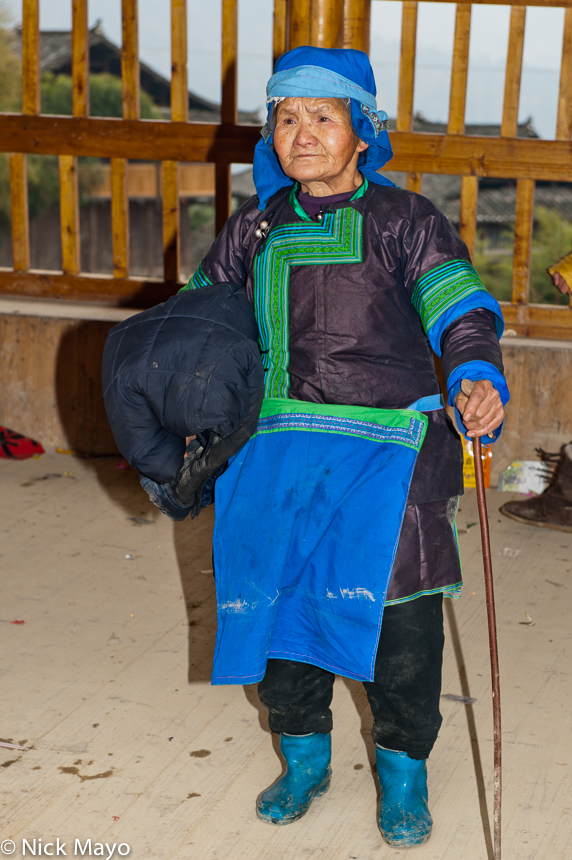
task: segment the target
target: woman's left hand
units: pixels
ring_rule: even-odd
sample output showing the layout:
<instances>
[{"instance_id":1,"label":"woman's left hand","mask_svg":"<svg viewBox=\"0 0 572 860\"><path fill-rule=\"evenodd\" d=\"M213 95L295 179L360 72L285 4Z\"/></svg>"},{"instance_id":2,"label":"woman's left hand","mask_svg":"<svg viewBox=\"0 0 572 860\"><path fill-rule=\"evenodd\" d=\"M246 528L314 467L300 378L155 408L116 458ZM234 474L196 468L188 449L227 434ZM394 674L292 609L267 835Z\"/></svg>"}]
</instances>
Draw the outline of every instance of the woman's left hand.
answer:
<instances>
[{"instance_id":1,"label":"woman's left hand","mask_svg":"<svg viewBox=\"0 0 572 860\"><path fill-rule=\"evenodd\" d=\"M474 383L474 387L469 397L460 391L455 400L455 404L462 417L463 423L467 429L469 437L481 437L491 433L501 425L505 417L505 411L499 393L493 386L490 380L479 380Z\"/></svg>"}]
</instances>

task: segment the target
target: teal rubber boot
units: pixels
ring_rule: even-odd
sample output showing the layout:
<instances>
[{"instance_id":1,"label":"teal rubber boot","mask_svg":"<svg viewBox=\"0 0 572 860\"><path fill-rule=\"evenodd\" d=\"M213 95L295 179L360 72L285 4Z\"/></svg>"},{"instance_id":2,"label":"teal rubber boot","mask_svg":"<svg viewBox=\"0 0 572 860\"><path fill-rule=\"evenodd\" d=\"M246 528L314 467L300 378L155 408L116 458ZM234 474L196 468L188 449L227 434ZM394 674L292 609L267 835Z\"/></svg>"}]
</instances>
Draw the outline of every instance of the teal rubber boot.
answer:
<instances>
[{"instance_id":1,"label":"teal rubber boot","mask_svg":"<svg viewBox=\"0 0 572 860\"><path fill-rule=\"evenodd\" d=\"M331 773L330 763L331 757L331 734L314 733L300 736L280 734L280 747L287 764L287 771L277 782L259 795L256 805L257 816L263 821L277 825L284 825L294 821L305 815L314 799L326 793L330 785Z\"/></svg>"},{"instance_id":2,"label":"teal rubber boot","mask_svg":"<svg viewBox=\"0 0 572 860\"><path fill-rule=\"evenodd\" d=\"M427 776L426 760L412 760L406 753L382 748L376 744L376 761L381 793L381 800L379 814L379 826L384 840L391 846L402 849L426 843L431 834L432 820L428 807Z\"/></svg>"}]
</instances>

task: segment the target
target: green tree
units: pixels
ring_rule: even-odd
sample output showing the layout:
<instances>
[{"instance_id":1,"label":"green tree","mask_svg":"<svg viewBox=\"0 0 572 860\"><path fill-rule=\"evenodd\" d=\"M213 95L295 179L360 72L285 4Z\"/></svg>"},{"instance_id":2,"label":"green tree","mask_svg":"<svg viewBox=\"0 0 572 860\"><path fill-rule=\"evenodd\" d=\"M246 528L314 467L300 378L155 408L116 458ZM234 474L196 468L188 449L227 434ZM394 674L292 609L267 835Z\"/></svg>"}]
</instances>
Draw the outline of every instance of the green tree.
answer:
<instances>
[{"instance_id":1,"label":"green tree","mask_svg":"<svg viewBox=\"0 0 572 860\"><path fill-rule=\"evenodd\" d=\"M529 302L537 304L569 304L569 297L560 294L554 286L547 269L565 254L569 253L572 246L572 222L564 219L554 210L538 204L534 212L534 223L531 258ZM475 253L475 266L488 290L500 301L511 301L514 236L514 228L506 228L495 243L482 230L478 231Z\"/></svg>"},{"instance_id":2,"label":"green tree","mask_svg":"<svg viewBox=\"0 0 572 860\"><path fill-rule=\"evenodd\" d=\"M90 112L92 116L101 117L122 117L122 84L120 78L105 72L90 75ZM72 78L67 75L56 75L50 72L42 74L41 87L41 96L42 114L72 115ZM159 119L161 115L158 109L149 95L141 90L140 97L140 107L142 119Z\"/></svg>"},{"instance_id":3,"label":"green tree","mask_svg":"<svg viewBox=\"0 0 572 860\"><path fill-rule=\"evenodd\" d=\"M8 27L8 13L4 4L0 2L0 112L16 111L20 109L21 101L21 81L20 60L17 53L13 32Z\"/></svg>"},{"instance_id":4,"label":"green tree","mask_svg":"<svg viewBox=\"0 0 572 860\"><path fill-rule=\"evenodd\" d=\"M535 208L535 224L533 234L531 262L530 293L530 303L545 303L565 305L569 303L569 297L561 294L556 290L547 269L563 256L570 252L572 245L572 222L562 219L556 211L540 205Z\"/></svg>"},{"instance_id":5,"label":"green tree","mask_svg":"<svg viewBox=\"0 0 572 860\"><path fill-rule=\"evenodd\" d=\"M8 28L8 14L4 4L0 4L0 111L4 112L20 110L21 98L20 92L21 86L20 62L15 49L13 34ZM9 157L4 153L0 153L0 230L8 230L10 222L9 166Z\"/></svg>"}]
</instances>

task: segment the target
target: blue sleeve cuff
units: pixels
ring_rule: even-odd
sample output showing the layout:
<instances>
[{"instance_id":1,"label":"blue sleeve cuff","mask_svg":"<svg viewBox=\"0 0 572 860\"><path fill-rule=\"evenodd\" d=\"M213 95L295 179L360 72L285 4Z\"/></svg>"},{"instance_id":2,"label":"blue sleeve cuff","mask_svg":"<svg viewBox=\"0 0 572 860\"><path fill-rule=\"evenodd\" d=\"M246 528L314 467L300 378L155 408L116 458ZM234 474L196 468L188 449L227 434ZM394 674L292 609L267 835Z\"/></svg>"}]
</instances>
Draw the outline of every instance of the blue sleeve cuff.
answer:
<instances>
[{"instance_id":1,"label":"blue sleeve cuff","mask_svg":"<svg viewBox=\"0 0 572 860\"><path fill-rule=\"evenodd\" d=\"M492 311L495 315L497 333L499 340L504 331L504 322L501 309L496 299L484 290L478 290L460 301L444 312L427 332L432 349L440 357L442 353L441 346L442 337L447 327L458 318L472 310L482 308Z\"/></svg>"},{"instance_id":2,"label":"blue sleeve cuff","mask_svg":"<svg viewBox=\"0 0 572 860\"><path fill-rule=\"evenodd\" d=\"M450 374L447 381L448 404L455 407L455 419L458 431L471 442L473 438L466 436L467 432L459 412L455 406L455 399L460 390L462 379L469 379L473 381L488 379L499 393L504 407L511 397L503 374L490 362L474 360L457 366ZM500 436L504 423L494 431L494 439L483 437L483 444L493 444Z\"/></svg>"}]
</instances>

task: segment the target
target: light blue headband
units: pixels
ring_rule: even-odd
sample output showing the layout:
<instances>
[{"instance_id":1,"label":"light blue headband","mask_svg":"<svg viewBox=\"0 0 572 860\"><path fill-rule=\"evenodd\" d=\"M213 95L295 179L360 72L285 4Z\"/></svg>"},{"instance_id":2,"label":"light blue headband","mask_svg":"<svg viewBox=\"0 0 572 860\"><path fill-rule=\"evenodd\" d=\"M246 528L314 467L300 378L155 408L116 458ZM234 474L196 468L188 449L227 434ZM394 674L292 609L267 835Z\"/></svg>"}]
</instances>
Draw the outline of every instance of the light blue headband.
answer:
<instances>
[{"instance_id":1,"label":"light blue headband","mask_svg":"<svg viewBox=\"0 0 572 860\"><path fill-rule=\"evenodd\" d=\"M376 112L377 105L375 96L365 90L349 79L331 70L312 65L303 65L292 69L288 69L278 72L271 77L267 86L267 104L276 98L295 97L316 97L317 92L321 98L352 98Z\"/></svg>"}]
</instances>

